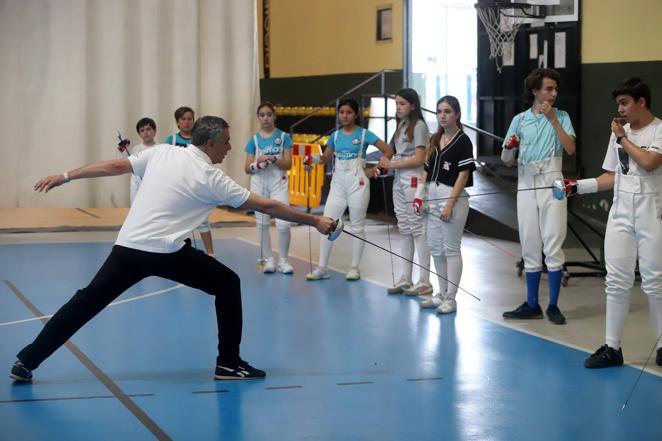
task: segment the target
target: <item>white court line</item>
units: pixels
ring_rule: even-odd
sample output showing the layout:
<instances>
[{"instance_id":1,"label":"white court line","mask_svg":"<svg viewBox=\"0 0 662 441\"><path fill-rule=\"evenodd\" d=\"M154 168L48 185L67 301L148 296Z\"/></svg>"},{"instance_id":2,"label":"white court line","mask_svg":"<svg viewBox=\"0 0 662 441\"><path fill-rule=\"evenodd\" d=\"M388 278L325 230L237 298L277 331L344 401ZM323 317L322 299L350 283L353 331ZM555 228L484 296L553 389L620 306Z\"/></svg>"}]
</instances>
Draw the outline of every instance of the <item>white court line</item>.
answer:
<instances>
[{"instance_id":1,"label":"white court line","mask_svg":"<svg viewBox=\"0 0 662 441\"><path fill-rule=\"evenodd\" d=\"M177 285L164 289L145 294L127 299L122 300L110 303L108 306L113 306L131 302L142 299L162 294L186 286L181 284L177 284ZM54 314L39 317L35 317L27 319L12 321L10 322L0 323L0 327L40 320L47 318L51 318Z\"/></svg>"}]
</instances>

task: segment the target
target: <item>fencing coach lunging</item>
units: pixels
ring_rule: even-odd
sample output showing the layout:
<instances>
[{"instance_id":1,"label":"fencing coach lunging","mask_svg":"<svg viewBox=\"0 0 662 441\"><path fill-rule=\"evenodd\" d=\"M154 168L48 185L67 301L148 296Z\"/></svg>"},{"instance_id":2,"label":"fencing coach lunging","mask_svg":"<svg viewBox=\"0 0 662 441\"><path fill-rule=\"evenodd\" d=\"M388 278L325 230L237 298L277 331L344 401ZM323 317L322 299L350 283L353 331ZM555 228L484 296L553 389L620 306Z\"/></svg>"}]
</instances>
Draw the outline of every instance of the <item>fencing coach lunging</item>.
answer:
<instances>
[{"instance_id":1,"label":"fencing coach lunging","mask_svg":"<svg viewBox=\"0 0 662 441\"><path fill-rule=\"evenodd\" d=\"M192 247L185 236L206 219L216 205L222 204L265 212L275 217L314 226L323 234L330 233L336 225L333 220L300 212L278 202L262 198L241 187L212 164L221 163L231 147L228 124L221 118L208 116L199 119L193 126L191 145L186 149L165 145L158 145L125 159L95 163L62 174L45 177L35 184L35 191L46 191L75 179L120 175L133 172L142 178L142 184L109 256L88 286L78 291L47 323L33 342L20 351L10 373L11 378L21 381L30 381L36 368L86 323L126 290L148 276L159 276L199 289L214 296L218 328L218 353L215 372L215 379L244 379L265 377L265 372L251 366L239 357L242 328L242 313L240 279L238 275L214 258Z\"/></svg>"}]
</instances>

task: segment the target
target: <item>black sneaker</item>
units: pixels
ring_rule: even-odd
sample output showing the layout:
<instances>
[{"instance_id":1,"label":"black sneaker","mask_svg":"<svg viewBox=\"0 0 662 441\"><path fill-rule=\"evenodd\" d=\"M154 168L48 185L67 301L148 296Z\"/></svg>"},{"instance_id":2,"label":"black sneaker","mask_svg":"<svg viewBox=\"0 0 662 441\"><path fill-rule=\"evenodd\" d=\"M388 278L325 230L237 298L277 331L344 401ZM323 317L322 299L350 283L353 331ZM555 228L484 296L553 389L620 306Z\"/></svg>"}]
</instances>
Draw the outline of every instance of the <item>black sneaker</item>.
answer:
<instances>
[{"instance_id":1,"label":"black sneaker","mask_svg":"<svg viewBox=\"0 0 662 441\"><path fill-rule=\"evenodd\" d=\"M265 378L267 372L255 368L251 366L245 361L240 359L238 363L232 366L225 366L217 365L215 371L215 379L220 380L232 380L255 379Z\"/></svg>"},{"instance_id":2,"label":"black sneaker","mask_svg":"<svg viewBox=\"0 0 662 441\"><path fill-rule=\"evenodd\" d=\"M543 318L543 314L541 309L539 305L533 308L529 307L526 301L524 303L514 310L510 311L507 311L502 314L503 318L510 319L539 319Z\"/></svg>"},{"instance_id":3,"label":"black sneaker","mask_svg":"<svg viewBox=\"0 0 662 441\"><path fill-rule=\"evenodd\" d=\"M623 357L621 347L617 350L605 344L589 357L585 359L584 364L585 368L601 368L619 366L623 364Z\"/></svg>"},{"instance_id":4,"label":"black sneaker","mask_svg":"<svg viewBox=\"0 0 662 441\"><path fill-rule=\"evenodd\" d=\"M32 371L26 368L20 360L17 360L13 365L10 372L9 377L17 381L24 382L30 382L32 379Z\"/></svg>"},{"instance_id":5,"label":"black sneaker","mask_svg":"<svg viewBox=\"0 0 662 441\"><path fill-rule=\"evenodd\" d=\"M546 314L549 320L550 321L555 324L561 325L566 323L566 319L565 317L556 305L549 305L546 310Z\"/></svg>"},{"instance_id":6,"label":"black sneaker","mask_svg":"<svg viewBox=\"0 0 662 441\"><path fill-rule=\"evenodd\" d=\"M659 349L658 347L656 358L656 363L658 366L662 366L662 347L660 347Z\"/></svg>"}]
</instances>

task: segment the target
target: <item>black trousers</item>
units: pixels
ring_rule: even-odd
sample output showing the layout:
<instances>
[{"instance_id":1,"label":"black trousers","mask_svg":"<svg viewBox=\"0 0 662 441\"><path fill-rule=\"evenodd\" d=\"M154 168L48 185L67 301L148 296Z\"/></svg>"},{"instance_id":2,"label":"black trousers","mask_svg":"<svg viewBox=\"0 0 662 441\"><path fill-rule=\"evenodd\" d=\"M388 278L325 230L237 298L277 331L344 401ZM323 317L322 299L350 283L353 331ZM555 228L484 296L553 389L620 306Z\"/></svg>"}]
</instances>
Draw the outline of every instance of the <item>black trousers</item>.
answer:
<instances>
[{"instance_id":1,"label":"black trousers","mask_svg":"<svg viewBox=\"0 0 662 441\"><path fill-rule=\"evenodd\" d=\"M239 359L239 351L242 329L242 313L240 279L237 274L217 260L192 247L188 239L185 246L175 253L155 253L142 251L115 245L105 262L87 287L78 291L66 304L62 306L46 324L34 341L19 352L17 356L29 370L35 369L84 325L126 290L144 278L151 276L159 276L203 291L214 296L218 330L218 351L217 364L233 366Z\"/></svg>"}]
</instances>

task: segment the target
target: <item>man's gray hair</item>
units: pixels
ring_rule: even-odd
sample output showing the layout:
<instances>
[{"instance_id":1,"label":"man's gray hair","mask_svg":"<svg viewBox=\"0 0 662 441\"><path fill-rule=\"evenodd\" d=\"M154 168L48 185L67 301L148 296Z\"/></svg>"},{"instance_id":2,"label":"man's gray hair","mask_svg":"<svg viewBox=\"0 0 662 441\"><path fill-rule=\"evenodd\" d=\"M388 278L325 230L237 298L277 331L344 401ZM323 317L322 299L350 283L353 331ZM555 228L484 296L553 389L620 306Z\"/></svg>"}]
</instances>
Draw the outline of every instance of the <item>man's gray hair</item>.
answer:
<instances>
[{"instance_id":1,"label":"man's gray hair","mask_svg":"<svg viewBox=\"0 0 662 441\"><path fill-rule=\"evenodd\" d=\"M214 116L205 116L196 120L192 128L191 143L198 147L204 146L208 140L216 141L222 130L229 127L228 123L222 118Z\"/></svg>"}]
</instances>

